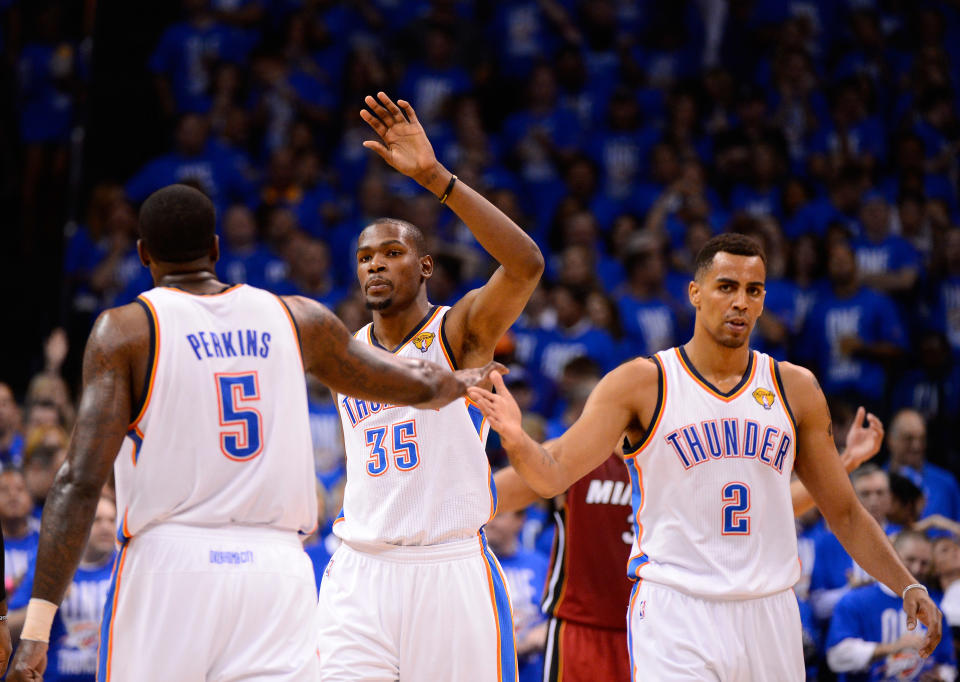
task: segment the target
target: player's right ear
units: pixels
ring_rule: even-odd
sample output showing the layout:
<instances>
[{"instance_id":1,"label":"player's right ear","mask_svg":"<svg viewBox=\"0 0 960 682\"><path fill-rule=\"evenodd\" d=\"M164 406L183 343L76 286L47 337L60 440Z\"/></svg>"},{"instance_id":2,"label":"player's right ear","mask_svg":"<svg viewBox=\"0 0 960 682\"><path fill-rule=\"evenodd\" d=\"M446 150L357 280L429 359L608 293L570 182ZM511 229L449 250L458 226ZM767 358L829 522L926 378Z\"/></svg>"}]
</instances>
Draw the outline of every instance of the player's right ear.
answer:
<instances>
[{"instance_id":1,"label":"player's right ear","mask_svg":"<svg viewBox=\"0 0 960 682\"><path fill-rule=\"evenodd\" d=\"M688 286L688 296L691 303L695 308L699 308L701 295L701 290L696 280L692 280Z\"/></svg>"}]
</instances>

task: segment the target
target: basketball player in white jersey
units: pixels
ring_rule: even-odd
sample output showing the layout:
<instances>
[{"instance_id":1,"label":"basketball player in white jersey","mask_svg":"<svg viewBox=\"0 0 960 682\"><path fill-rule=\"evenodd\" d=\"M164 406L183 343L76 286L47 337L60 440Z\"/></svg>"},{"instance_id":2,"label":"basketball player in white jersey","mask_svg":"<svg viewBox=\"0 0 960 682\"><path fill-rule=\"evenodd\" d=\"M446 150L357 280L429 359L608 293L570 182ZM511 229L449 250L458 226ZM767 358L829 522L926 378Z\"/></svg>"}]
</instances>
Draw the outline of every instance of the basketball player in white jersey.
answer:
<instances>
[{"instance_id":1,"label":"basketball player in white jersey","mask_svg":"<svg viewBox=\"0 0 960 682\"><path fill-rule=\"evenodd\" d=\"M218 253L213 205L201 192L177 184L151 194L141 208L138 250L156 285L132 304L106 311L96 322L85 351L83 393L67 459L46 501L33 590L11 680L41 680L51 619L78 564L101 490L113 466L116 484L120 549L102 621L98 681L183 682L255 680L300 682L317 679L315 587L312 568L297 535L311 532L316 520L315 482L306 402L305 369L335 390L363 398L437 408L462 395L478 370L455 374L417 358L398 358L354 340L335 316L318 303L295 296L284 300L248 285L227 286L217 280L214 268Z\"/></svg>"},{"instance_id":2,"label":"basketball player in white jersey","mask_svg":"<svg viewBox=\"0 0 960 682\"><path fill-rule=\"evenodd\" d=\"M485 682L517 679L516 658L509 598L499 564L486 545L481 528L495 511L496 497L484 448L488 427L478 409L463 399L438 410L424 410L337 396L347 454L347 479L342 513L333 530L343 541L327 567L319 598L321 680L431 680ZM448 363L450 367L480 367L491 360L496 343L519 315L538 282L544 263L537 245L508 217L440 165L410 103L378 93L378 99L368 96L362 116L381 139L364 143L395 169L412 178L451 208L500 266L482 288L471 291L450 308L430 305L426 285L434 267L418 227L395 219L378 219L364 229L358 240L357 273L374 321L356 333L359 341L402 356Z\"/></svg>"},{"instance_id":3,"label":"basketball player in white jersey","mask_svg":"<svg viewBox=\"0 0 960 682\"><path fill-rule=\"evenodd\" d=\"M688 296L696 311L694 337L685 345L626 363L604 377L593 392L581 416L562 437L541 447L520 429L520 411L501 381L493 380L497 393L472 388L468 391L498 432L517 472L539 495L554 496L603 461L625 433L631 446L625 452L633 489L635 539L627 572L635 582L628 611L629 649L634 680L800 681L804 679L800 617L792 587L800 575L789 478L794 469L845 548L859 565L903 598L911 631L919 619L928 629L920 654L930 655L941 636L941 612L900 561L880 527L858 501L836 453L827 401L810 371L750 350L747 341L764 304L765 258L758 244L743 235L727 234L711 239L699 253Z\"/></svg>"}]
</instances>

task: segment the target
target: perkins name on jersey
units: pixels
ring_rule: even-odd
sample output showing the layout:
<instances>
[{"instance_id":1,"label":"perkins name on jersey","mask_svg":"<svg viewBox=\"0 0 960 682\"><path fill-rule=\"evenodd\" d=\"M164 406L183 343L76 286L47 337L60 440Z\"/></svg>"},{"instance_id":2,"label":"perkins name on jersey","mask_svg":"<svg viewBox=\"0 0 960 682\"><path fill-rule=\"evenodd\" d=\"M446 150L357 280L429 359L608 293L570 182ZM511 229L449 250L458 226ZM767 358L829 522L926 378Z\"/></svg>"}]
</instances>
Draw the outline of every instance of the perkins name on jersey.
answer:
<instances>
[{"instance_id":1,"label":"perkins name on jersey","mask_svg":"<svg viewBox=\"0 0 960 682\"><path fill-rule=\"evenodd\" d=\"M783 473L785 460L791 450L792 435L775 426L762 427L760 423L751 419L735 418L724 418L719 420L706 420L681 427L664 436L664 440L669 444L686 470L708 461L720 461L731 458L753 459L774 469L779 473Z\"/></svg>"},{"instance_id":2,"label":"perkins name on jersey","mask_svg":"<svg viewBox=\"0 0 960 682\"><path fill-rule=\"evenodd\" d=\"M258 356L265 359L269 356L271 336L270 332L247 329L239 329L227 332L199 331L185 335L186 339L199 361L205 358L244 357Z\"/></svg>"}]
</instances>

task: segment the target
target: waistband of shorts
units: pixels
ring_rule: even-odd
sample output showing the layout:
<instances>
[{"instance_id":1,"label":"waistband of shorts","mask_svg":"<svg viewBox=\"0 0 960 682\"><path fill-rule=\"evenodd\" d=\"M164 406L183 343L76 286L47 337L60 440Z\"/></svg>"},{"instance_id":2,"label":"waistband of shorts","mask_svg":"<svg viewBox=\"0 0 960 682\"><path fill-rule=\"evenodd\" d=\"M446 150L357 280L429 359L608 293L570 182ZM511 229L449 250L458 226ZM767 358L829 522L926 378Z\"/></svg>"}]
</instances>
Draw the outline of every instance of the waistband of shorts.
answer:
<instances>
[{"instance_id":1,"label":"waistband of shorts","mask_svg":"<svg viewBox=\"0 0 960 682\"><path fill-rule=\"evenodd\" d=\"M301 537L296 531L262 526L202 526L174 523L161 523L147 527L133 536L132 540L193 540L209 542L231 542L280 543L303 548Z\"/></svg>"},{"instance_id":2,"label":"waistband of shorts","mask_svg":"<svg viewBox=\"0 0 960 682\"><path fill-rule=\"evenodd\" d=\"M704 594L687 591L674 585L650 580L644 577L639 584L649 589L659 590L676 593L684 597L705 602L718 603L747 603L781 597L788 594L793 598L793 588L789 587L768 592L756 593L731 593L720 595Z\"/></svg>"},{"instance_id":3,"label":"waistband of shorts","mask_svg":"<svg viewBox=\"0 0 960 682\"><path fill-rule=\"evenodd\" d=\"M351 541L343 541L342 546L354 551L380 560L403 563L417 563L451 561L478 555L482 552L483 547L481 539L478 535L472 538L435 545L397 545Z\"/></svg>"}]
</instances>

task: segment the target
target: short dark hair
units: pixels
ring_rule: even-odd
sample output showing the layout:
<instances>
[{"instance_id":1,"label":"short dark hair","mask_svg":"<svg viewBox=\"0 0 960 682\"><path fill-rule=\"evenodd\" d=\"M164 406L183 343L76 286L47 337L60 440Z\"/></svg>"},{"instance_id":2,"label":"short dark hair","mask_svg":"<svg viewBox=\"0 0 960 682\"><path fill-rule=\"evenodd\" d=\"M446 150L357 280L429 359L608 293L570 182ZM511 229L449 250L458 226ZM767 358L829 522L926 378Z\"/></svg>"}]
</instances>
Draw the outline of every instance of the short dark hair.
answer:
<instances>
[{"instance_id":1,"label":"short dark hair","mask_svg":"<svg viewBox=\"0 0 960 682\"><path fill-rule=\"evenodd\" d=\"M737 233L725 233L716 236L707 241L696 256L694 272L694 279L698 279L711 266L716 254L721 252L744 256L755 256L761 259L765 267L767 263L765 253L761 244L755 239L746 235Z\"/></svg>"},{"instance_id":2,"label":"short dark hair","mask_svg":"<svg viewBox=\"0 0 960 682\"><path fill-rule=\"evenodd\" d=\"M427 242L422 230L411 222L402 219L390 217L380 217L373 220L367 227L387 223L398 225L409 238L414 249L419 257L429 255L428 252Z\"/></svg>"},{"instance_id":3,"label":"short dark hair","mask_svg":"<svg viewBox=\"0 0 960 682\"><path fill-rule=\"evenodd\" d=\"M192 261L209 253L214 244L215 234L215 208L210 199L199 190L184 184L174 184L157 190L146 199L140 208L139 223L140 236L149 254L158 261L176 263Z\"/></svg>"}]
</instances>

